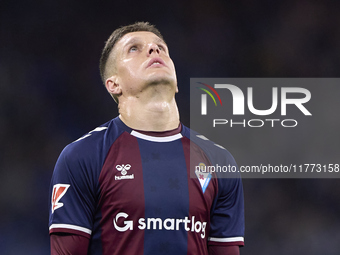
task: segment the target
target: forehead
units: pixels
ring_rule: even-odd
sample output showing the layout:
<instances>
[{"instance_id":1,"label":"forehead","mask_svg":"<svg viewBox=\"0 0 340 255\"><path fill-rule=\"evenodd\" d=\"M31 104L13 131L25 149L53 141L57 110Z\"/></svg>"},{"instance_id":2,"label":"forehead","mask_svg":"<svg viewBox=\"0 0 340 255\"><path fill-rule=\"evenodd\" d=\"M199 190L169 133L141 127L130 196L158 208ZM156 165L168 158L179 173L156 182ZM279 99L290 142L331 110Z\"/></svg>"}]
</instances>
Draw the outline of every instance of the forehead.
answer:
<instances>
[{"instance_id":1,"label":"forehead","mask_svg":"<svg viewBox=\"0 0 340 255\"><path fill-rule=\"evenodd\" d=\"M117 43L117 47L123 47L126 45L137 42L146 43L154 42L155 43L165 43L164 41L155 34L151 32L145 31L140 31L136 32L131 32L124 35Z\"/></svg>"}]
</instances>

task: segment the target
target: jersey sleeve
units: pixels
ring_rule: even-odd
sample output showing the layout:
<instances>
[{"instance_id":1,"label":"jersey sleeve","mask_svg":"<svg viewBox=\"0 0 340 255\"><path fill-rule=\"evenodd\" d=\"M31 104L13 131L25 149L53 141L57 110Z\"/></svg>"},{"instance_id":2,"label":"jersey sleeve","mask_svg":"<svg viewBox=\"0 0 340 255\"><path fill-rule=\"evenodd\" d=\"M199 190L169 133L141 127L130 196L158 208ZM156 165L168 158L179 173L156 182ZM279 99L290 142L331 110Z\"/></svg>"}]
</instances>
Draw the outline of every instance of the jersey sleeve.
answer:
<instances>
[{"instance_id":1,"label":"jersey sleeve","mask_svg":"<svg viewBox=\"0 0 340 255\"><path fill-rule=\"evenodd\" d=\"M88 254L89 239L85 237L80 235L68 234L51 234L50 237L51 255L69 254L76 255L84 255Z\"/></svg>"},{"instance_id":2,"label":"jersey sleeve","mask_svg":"<svg viewBox=\"0 0 340 255\"><path fill-rule=\"evenodd\" d=\"M230 152L222 146L214 143L204 136L194 131L185 128L184 132L187 137L190 137L191 141L195 144L199 146L209 160L210 165L215 167L214 178L217 178L217 194L215 197L210 213L210 226L208 238L208 246L216 245L221 246L244 246L244 208L243 187L239 169L234 158ZM220 169L231 169L228 171L224 171ZM191 150L191 153L195 153L195 150Z\"/></svg>"},{"instance_id":3,"label":"jersey sleeve","mask_svg":"<svg viewBox=\"0 0 340 255\"><path fill-rule=\"evenodd\" d=\"M94 170L98 167L95 160L91 158L91 150L97 149L86 145L84 142L80 141L68 145L62 152L57 161L53 174L50 187L49 233L68 233L80 235L90 238L92 231L94 215L98 193L98 187L97 183L98 177Z\"/></svg>"},{"instance_id":4,"label":"jersey sleeve","mask_svg":"<svg viewBox=\"0 0 340 255\"><path fill-rule=\"evenodd\" d=\"M209 246L209 255L240 255L240 250L239 246Z\"/></svg>"},{"instance_id":5,"label":"jersey sleeve","mask_svg":"<svg viewBox=\"0 0 340 255\"><path fill-rule=\"evenodd\" d=\"M234 173L230 173L218 175L218 194L215 200L211 213L210 233L208 239L208 245L231 245L244 246L244 208L243 187L237 164L231 154L228 154L226 158L227 162L225 164L234 166L236 170Z\"/></svg>"}]
</instances>

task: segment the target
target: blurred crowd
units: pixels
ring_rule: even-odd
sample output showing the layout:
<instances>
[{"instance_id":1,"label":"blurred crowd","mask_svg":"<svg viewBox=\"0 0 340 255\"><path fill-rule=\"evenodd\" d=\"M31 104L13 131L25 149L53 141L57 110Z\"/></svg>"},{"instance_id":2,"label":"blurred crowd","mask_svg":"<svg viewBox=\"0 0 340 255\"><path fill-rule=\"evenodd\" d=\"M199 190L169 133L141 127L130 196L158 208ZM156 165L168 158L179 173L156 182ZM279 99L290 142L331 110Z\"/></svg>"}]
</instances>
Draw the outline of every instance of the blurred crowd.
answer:
<instances>
[{"instance_id":1,"label":"blurred crowd","mask_svg":"<svg viewBox=\"0 0 340 255\"><path fill-rule=\"evenodd\" d=\"M164 35L177 71L180 92L177 96L182 122L189 126L189 91L190 77L338 77L340 73L340 30L339 1L296 1L292 0L276 1L265 0L257 1L244 0L236 1L206 1L200 0L159 2L147 1L101 1L95 2L63 1L1 1L0 6L0 153L0 253L8 255L29 254L49 254L48 219L48 188L54 165L64 146L117 115L116 105L107 93L100 79L98 67L100 55L106 39L116 27L138 21L149 21L157 26ZM340 181L323 179L244 179L246 223L245 247L241 249L241 254L284 255L340 254L340 224ZM339 133L333 129L334 143L332 149L339 150ZM317 147L313 149L322 152L323 148ZM335 117L337 112L327 112ZM320 104L328 104L326 98ZM282 140L290 139L283 134Z\"/></svg>"}]
</instances>

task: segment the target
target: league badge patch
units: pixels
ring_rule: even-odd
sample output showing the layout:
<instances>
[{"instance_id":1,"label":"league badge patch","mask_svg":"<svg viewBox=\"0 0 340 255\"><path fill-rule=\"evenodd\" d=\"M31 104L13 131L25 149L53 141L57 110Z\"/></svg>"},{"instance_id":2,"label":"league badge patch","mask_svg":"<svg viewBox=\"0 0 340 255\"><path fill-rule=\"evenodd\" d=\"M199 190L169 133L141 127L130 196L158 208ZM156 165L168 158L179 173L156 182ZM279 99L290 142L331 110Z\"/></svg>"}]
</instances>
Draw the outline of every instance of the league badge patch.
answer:
<instances>
[{"instance_id":1,"label":"league badge patch","mask_svg":"<svg viewBox=\"0 0 340 255\"><path fill-rule=\"evenodd\" d=\"M58 201L60 201L60 200L65 194L70 185L66 184L57 184L53 186L52 197L52 212L53 214L55 210L62 207L64 204Z\"/></svg>"}]
</instances>

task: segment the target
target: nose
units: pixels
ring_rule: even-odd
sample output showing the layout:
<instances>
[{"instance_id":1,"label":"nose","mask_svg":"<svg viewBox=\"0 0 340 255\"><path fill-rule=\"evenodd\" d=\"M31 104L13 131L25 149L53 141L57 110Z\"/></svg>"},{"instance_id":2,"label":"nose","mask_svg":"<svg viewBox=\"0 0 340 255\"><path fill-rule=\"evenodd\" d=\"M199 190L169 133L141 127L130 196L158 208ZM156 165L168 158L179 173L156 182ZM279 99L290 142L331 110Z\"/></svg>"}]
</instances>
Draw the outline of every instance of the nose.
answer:
<instances>
[{"instance_id":1,"label":"nose","mask_svg":"<svg viewBox=\"0 0 340 255\"><path fill-rule=\"evenodd\" d=\"M160 54L160 50L157 44L151 43L153 44L149 44L148 55L151 55L153 53Z\"/></svg>"}]
</instances>

